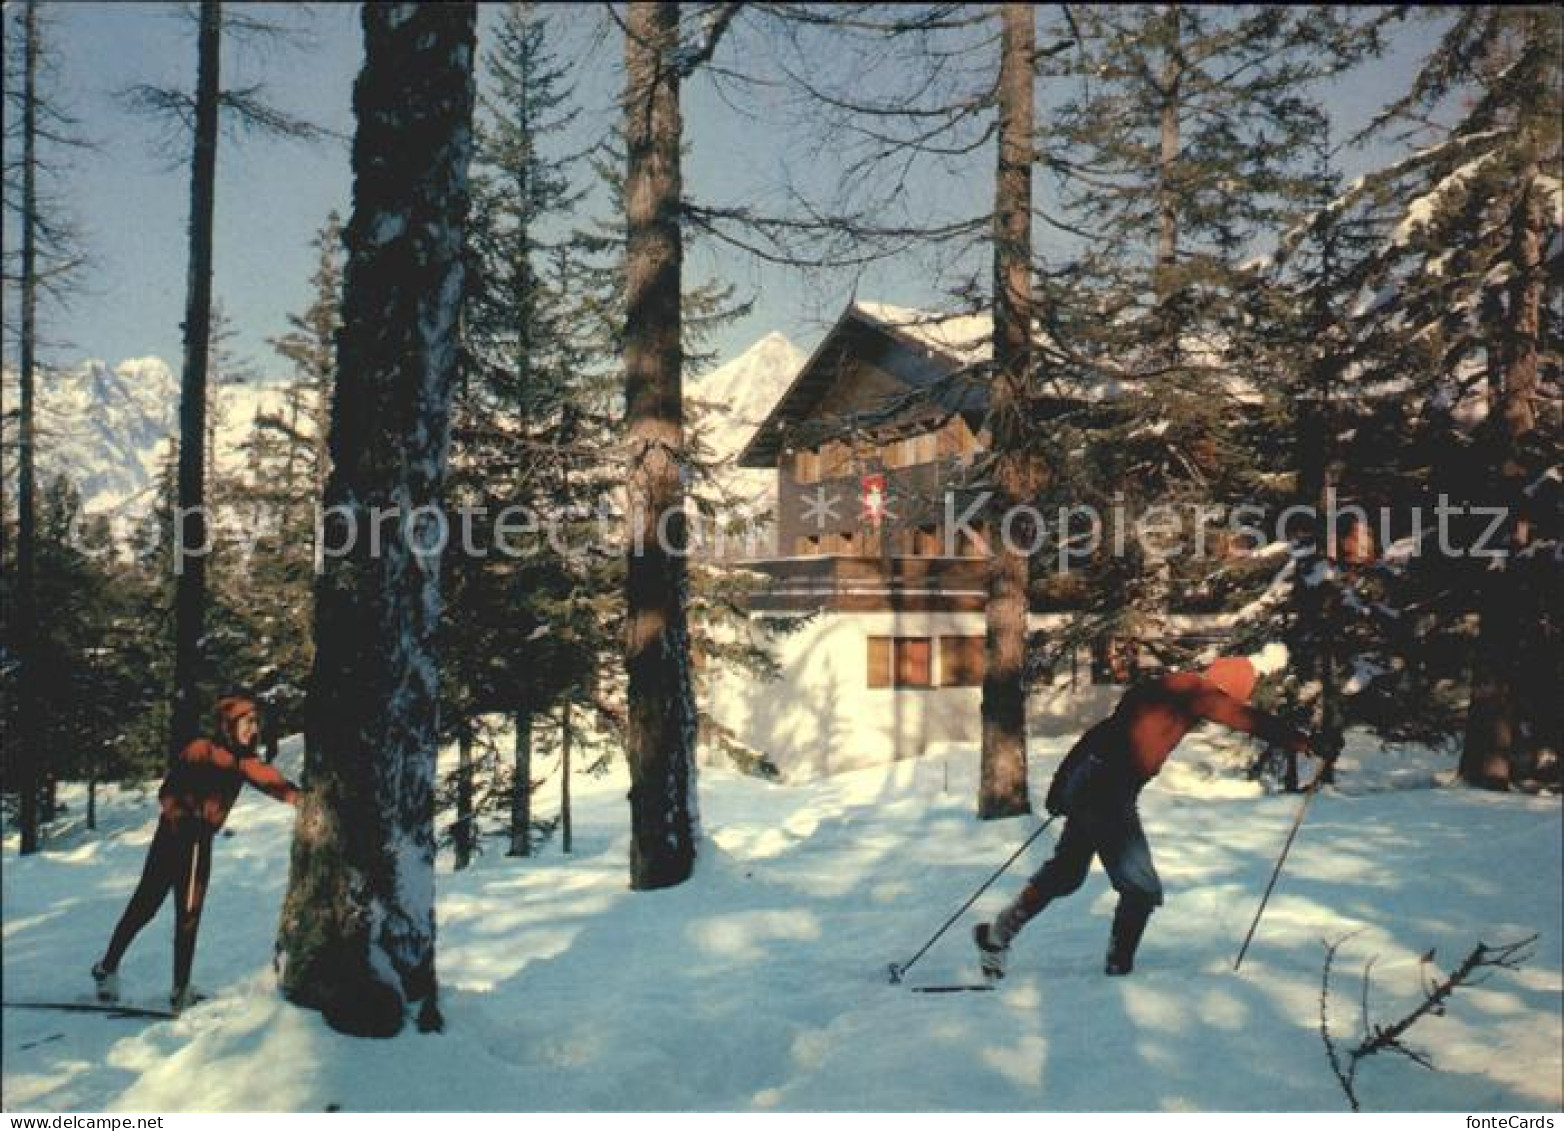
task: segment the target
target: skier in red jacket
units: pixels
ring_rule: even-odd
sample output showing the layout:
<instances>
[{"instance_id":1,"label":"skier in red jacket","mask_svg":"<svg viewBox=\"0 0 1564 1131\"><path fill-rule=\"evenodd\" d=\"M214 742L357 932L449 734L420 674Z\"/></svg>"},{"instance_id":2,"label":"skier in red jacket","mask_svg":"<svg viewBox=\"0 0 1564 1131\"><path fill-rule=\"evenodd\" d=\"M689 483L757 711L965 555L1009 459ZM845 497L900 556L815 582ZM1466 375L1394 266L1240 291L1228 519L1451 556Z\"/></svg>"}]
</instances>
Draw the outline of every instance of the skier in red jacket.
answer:
<instances>
[{"instance_id":1,"label":"skier in red jacket","mask_svg":"<svg viewBox=\"0 0 1564 1131\"><path fill-rule=\"evenodd\" d=\"M225 821L243 785L248 783L284 803L297 804L298 788L256 755L260 727L255 702L240 696L226 696L216 703L214 739L196 738L181 751L159 790L161 814L139 883L112 936L106 953L91 969L100 1001L118 1000L118 964L137 933L153 919L170 890L175 893L173 1009L177 1013L193 1001L190 980L198 927L210 873L213 838Z\"/></svg>"},{"instance_id":2,"label":"skier in red jacket","mask_svg":"<svg viewBox=\"0 0 1564 1131\"><path fill-rule=\"evenodd\" d=\"M1139 790L1157 774L1190 729L1207 720L1289 750L1310 754L1310 736L1247 704L1260 676L1282 671L1288 661L1285 646L1273 643L1252 657L1221 657L1201 673L1175 672L1133 686L1123 695L1112 716L1089 729L1069 752L1054 776L1045 805L1050 813L1067 817L1053 857L1029 880L1015 900L990 923L981 923L973 930L983 970L988 978L1002 977L1010 943L1026 923L1052 901L1077 891L1087 876L1093 856L1100 858L1119 897L1104 972L1113 976L1129 974L1150 913L1163 902L1163 893L1136 807Z\"/></svg>"}]
</instances>

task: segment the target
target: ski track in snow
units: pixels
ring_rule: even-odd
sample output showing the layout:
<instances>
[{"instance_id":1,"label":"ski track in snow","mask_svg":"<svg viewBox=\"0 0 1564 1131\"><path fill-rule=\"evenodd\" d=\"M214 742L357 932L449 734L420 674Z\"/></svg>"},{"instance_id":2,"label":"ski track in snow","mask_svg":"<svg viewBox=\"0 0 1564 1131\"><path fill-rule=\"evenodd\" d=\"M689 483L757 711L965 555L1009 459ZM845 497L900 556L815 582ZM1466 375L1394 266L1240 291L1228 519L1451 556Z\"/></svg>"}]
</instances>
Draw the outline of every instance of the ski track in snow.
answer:
<instances>
[{"instance_id":1,"label":"ski track in snow","mask_svg":"<svg viewBox=\"0 0 1564 1131\"><path fill-rule=\"evenodd\" d=\"M556 837L532 860L507 859L500 836L460 875L442 853L438 883L439 964L447 1032L378 1041L347 1039L277 996L268 961L286 879L293 811L248 790L218 841L195 978L213 998L171 1022L135 1022L64 1013L5 1010L3 1088L7 1111L348 1110L1346 1110L1317 1032L1323 940L1361 929L1338 958L1332 1016L1339 1035L1355 1031L1361 968L1373 956L1376 1019L1397 1020L1417 1002L1417 957L1432 946L1446 971L1473 947L1542 932L1533 960L1453 995L1446 1016L1422 1020L1408 1039L1436 1061L1436 1074L1388 1054L1365 1061L1358 1082L1366 1110L1558 1110L1564 1066L1559 799L1495 796L1443 786L1451 761L1424 751L1349 747L1340 787L1313 805L1239 975L1230 969L1298 803L1219 772L1220 747L1192 741L1143 796L1141 808L1169 902L1152 920L1132 978L1107 980L1100 972L1114 897L1098 867L1080 892L1045 911L1016 941L1009 975L996 994L917 995L887 979L1035 827L1035 819L974 821L976 751L964 748L799 786L778 786L703 766L700 797L707 835L692 883L640 895L627 890L628 815L622 774L575 782L575 855L562 857ZM40 857L17 860L14 836L4 844L4 986L8 1000L79 999L91 993L88 973L137 879L156 810L150 792L106 790L100 835L67 834ZM126 1000L161 1007L169 985L170 927L167 907L133 946L121 970ZM908 985L975 981L969 912L907 974ZM1050 851L1052 830L978 902L975 912L991 916ZM1065 742L1033 739L1032 791L1038 801Z\"/></svg>"}]
</instances>

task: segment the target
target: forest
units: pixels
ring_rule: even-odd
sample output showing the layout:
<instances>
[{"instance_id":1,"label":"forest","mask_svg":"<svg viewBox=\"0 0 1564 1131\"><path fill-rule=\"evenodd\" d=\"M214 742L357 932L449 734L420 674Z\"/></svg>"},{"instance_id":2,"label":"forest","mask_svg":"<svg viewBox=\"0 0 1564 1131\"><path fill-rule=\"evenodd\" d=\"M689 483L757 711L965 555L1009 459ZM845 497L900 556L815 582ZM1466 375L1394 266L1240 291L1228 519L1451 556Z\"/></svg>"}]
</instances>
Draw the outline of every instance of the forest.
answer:
<instances>
[{"instance_id":1,"label":"forest","mask_svg":"<svg viewBox=\"0 0 1564 1131\"><path fill-rule=\"evenodd\" d=\"M349 134L225 69L305 49L286 9L213 0L168 6L156 31L184 61L112 96L163 137L164 178L181 193L179 360L162 371L89 362L60 326L106 287L75 192L96 140L68 4L17 0L5 10L3 607L0 611L7 998L76 996L142 866L195 846L174 873L177 1026L210 1014L230 1056L260 1055L242 1026L316 1011L331 1040L416 1034L493 1049L477 917L520 939L572 920L577 884L620 938L524 944L551 1010L607 1032L619 994L644 1043L670 1020L640 996L688 944L694 998L729 975L755 981L658 1061L626 1033L582 1058L627 1063L639 1086L552 1085L540 1059L500 1085L420 1095L381 1073L391 1108L746 1109L1211 1108L1360 1106L1360 1058L1408 1049L1363 1006L1363 1040L1346 1063L1323 1010L1353 931L1405 958L1440 943L1445 970L1418 965L1407 1027L1482 969L1527 970L1523 1009L1549 1019L1506 1058L1495 1031L1464 1033L1441 1085L1386 1084L1385 1107L1556 1109L1561 994L1557 849L1564 691L1564 18L1551 6L628 3L368 3L356 11ZM1303 979L1235 1000L1241 1015L1290 1011L1333 1076L1273 1093L1265 1072L1092 1092L1055 1067L1030 1084L950 1082L911 1051L917 1004L883 1057L925 1065L908 1091L850 1081L828 1064L868 1034L805 992L786 1048L734 1013L797 992L778 965L800 946L863 995L1055 808L1049 780L1082 731L1148 686L1282 644L1287 666L1239 693L1253 745L1194 737L1146 794L1146 826L1176 854L1218 820L1243 863L1176 856L1136 979L1179 944L1205 977L1229 959L1282 847L1312 813L1272 911ZM277 238L265 216L227 212L221 167L259 144L340 164L352 193L315 219L302 305L236 317L213 284ZM76 1087L8 1067L6 1108L297 1108L340 1100L360 1055L343 1053L295 1097L184 1097L149 1073ZM723 375L757 320L811 293L848 296L765 382ZM686 1064L729 1025L795 1077ZM872 755L827 719L884 710L924 728ZM889 534L922 464L939 463L945 520ZM50 885L92 905L78 933L29 934ZM206 938L247 917L225 959L207 942L194 960L212 1001L187 980L210 869ZM811 680L843 654L862 666L840 704L814 701ZM833 482L860 536L806 533ZM720 102L754 151L696 129ZM1019 945L1009 981L950 986L1035 994ZM1396 882L1378 907L1348 851ZM1104 1040L1122 1052L1143 1036L1132 1008ZM1389 94L1372 107L1345 104L1367 75ZM165 960L156 927L125 967ZM127 408L165 423L133 445ZM862 921L902 891L893 922ZM116 459L83 456L88 429Z\"/></svg>"}]
</instances>

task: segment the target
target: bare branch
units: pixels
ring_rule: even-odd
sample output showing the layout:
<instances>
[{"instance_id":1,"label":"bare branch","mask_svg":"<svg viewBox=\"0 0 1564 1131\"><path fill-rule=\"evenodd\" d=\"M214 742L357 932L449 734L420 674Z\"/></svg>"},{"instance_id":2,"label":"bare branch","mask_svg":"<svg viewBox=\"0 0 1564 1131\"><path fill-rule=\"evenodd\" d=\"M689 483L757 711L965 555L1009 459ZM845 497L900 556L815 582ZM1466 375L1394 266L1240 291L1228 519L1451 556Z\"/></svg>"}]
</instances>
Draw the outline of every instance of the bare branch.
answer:
<instances>
[{"instance_id":1,"label":"bare branch","mask_svg":"<svg viewBox=\"0 0 1564 1131\"><path fill-rule=\"evenodd\" d=\"M1326 945L1320 1000L1320 1030L1330 1066L1355 1112L1361 1109L1354 1082L1362 1061L1374 1054L1387 1051L1398 1054L1427 1069L1436 1069L1430 1055L1405 1045L1403 1037L1416 1022L1429 1015L1444 1015L1447 999L1462 985L1478 985L1497 969L1516 969L1534 955L1532 949L1540 936L1534 934L1511 944L1492 946L1479 942L1452 974L1440 981L1433 978L1419 986L1424 1000L1403 1018L1389 1025L1376 1024L1370 1019L1369 1002L1371 972L1375 959L1368 960L1362 976L1362 1036L1358 1044L1347 1052L1345 1065L1329 1029L1328 1014L1331 969L1340 947L1359 932L1354 932ZM1432 966L1433 951L1422 956L1421 966Z\"/></svg>"},{"instance_id":2,"label":"bare branch","mask_svg":"<svg viewBox=\"0 0 1564 1131\"><path fill-rule=\"evenodd\" d=\"M717 47L734 18L743 6L740 2L718 4L703 15L704 35L700 44L682 48L676 53L675 64L681 77L689 77L701 66L710 61Z\"/></svg>"}]
</instances>

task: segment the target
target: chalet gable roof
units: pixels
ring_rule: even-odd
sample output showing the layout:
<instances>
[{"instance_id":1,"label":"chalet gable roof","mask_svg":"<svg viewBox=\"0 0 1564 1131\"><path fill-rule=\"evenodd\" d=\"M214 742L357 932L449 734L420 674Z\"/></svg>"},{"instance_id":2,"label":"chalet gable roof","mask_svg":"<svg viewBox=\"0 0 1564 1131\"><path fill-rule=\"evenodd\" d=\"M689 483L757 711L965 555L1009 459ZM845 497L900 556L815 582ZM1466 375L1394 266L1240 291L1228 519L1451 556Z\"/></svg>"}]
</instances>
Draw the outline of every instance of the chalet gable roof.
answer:
<instances>
[{"instance_id":1,"label":"chalet gable roof","mask_svg":"<svg viewBox=\"0 0 1564 1131\"><path fill-rule=\"evenodd\" d=\"M988 314L944 315L886 305L854 301L846 307L736 458L740 467L774 467L788 431L811 418L833 390L858 371L855 362L868 362L905 390L912 405L919 390L928 390L927 405L962 414L976 430L987 406L986 383L980 370L991 357L992 322ZM887 397L887 407L892 407L896 397Z\"/></svg>"}]
</instances>

